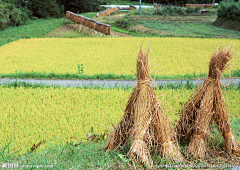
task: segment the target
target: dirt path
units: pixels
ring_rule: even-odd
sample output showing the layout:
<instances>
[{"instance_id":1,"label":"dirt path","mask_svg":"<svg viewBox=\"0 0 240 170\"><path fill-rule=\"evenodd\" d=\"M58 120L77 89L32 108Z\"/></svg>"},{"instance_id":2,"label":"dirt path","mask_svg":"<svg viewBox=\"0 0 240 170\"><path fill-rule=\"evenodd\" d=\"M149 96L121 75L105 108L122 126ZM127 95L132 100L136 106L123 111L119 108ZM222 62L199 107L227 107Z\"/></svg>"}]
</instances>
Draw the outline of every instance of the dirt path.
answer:
<instances>
[{"instance_id":1,"label":"dirt path","mask_svg":"<svg viewBox=\"0 0 240 170\"><path fill-rule=\"evenodd\" d=\"M136 80L58 80L32 79L12 79L2 78L4 79L0 79L0 84L11 83L13 83L17 81L20 82L24 82L34 84L38 84L49 85L67 87L75 87L80 86L89 87L93 87L95 86L112 88L117 87L134 87L138 84ZM169 84L185 84L189 83L195 85L198 83L199 85L203 83L204 79L199 80L195 79L196 80L155 80L158 85L164 85L162 86ZM230 79L226 78L227 79L221 79L221 81L224 85L228 85L230 83L234 83L237 87L240 82L240 80L237 78Z\"/></svg>"}]
</instances>

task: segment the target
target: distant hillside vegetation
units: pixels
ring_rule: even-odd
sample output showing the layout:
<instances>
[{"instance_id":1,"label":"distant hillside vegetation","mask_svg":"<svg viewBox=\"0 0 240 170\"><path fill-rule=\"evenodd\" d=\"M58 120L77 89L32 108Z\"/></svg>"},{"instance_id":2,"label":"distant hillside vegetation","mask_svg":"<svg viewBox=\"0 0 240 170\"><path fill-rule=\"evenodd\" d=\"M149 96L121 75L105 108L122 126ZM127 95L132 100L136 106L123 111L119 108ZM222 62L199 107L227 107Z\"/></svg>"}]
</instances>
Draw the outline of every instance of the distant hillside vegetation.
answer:
<instances>
[{"instance_id":1,"label":"distant hillside vegetation","mask_svg":"<svg viewBox=\"0 0 240 170\"><path fill-rule=\"evenodd\" d=\"M240 31L240 26L239 28L240 22L240 0L239 2L235 2L231 0L229 1L224 1L219 4L221 5L218 5L218 17L216 21L212 23L212 25L227 29L231 29L236 31Z\"/></svg>"},{"instance_id":2,"label":"distant hillside vegetation","mask_svg":"<svg viewBox=\"0 0 240 170\"><path fill-rule=\"evenodd\" d=\"M236 21L222 18L218 18L217 20L212 23L212 25L226 29L231 29L236 31L240 31L240 26L239 28L240 22L240 21Z\"/></svg>"}]
</instances>

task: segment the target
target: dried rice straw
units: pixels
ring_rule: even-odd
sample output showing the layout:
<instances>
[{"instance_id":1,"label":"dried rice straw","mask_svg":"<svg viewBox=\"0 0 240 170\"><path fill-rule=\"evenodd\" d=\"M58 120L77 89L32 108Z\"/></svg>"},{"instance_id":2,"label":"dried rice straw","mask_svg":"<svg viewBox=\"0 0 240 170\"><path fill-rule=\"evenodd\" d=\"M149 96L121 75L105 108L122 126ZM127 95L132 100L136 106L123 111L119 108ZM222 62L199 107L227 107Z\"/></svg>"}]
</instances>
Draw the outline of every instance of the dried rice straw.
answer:
<instances>
[{"instance_id":1,"label":"dried rice straw","mask_svg":"<svg viewBox=\"0 0 240 170\"><path fill-rule=\"evenodd\" d=\"M226 68L226 65L229 60L231 60L234 53L231 52L232 47L220 47L212 56L209 65L209 70L208 77L199 88L195 92L195 96L189 101L184 105L182 112L181 117L177 125L173 129L172 133L175 139L180 139L185 138L190 139L190 142L187 151L188 154L192 153L197 157L201 159L204 158L205 152L205 145L204 140L209 130L209 125L213 119L217 125L218 129L222 134L224 136L225 146L229 154L236 153L234 152L240 151L240 144L234 137L231 132L230 123L227 110L226 109L223 96L221 89L221 84L220 80L222 73Z\"/></svg>"},{"instance_id":2,"label":"dried rice straw","mask_svg":"<svg viewBox=\"0 0 240 170\"><path fill-rule=\"evenodd\" d=\"M172 141L170 134L170 129L167 115L163 111L159 104L158 99L156 95L151 86L150 81L153 81L149 75L149 66L148 61L149 47L146 53L143 53L141 45L138 55L137 62L137 74L138 82L127 104L124 115L120 123L109 136L108 140L105 146L106 150L112 149L116 150L119 145L125 145L129 140L132 133L133 137L133 141L130 149L128 153L133 160L133 164L140 161L148 166L148 167L153 168L153 163L149 151L152 147L156 147L163 157L170 157L172 161L177 162L184 161L184 158L180 152L177 144Z\"/></svg>"}]
</instances>

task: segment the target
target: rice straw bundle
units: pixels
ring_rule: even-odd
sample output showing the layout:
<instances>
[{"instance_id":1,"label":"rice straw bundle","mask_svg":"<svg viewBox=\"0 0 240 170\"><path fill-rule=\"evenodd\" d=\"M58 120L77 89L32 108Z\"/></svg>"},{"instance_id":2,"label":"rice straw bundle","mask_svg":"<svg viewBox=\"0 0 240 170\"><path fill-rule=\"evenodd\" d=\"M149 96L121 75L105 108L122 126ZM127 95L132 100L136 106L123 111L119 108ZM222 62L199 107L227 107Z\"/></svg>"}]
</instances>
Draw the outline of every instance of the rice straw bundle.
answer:
<instances>
[{"instance_id":1,"label":"rice straw bundle","mask_svg":"<svg viewBox=\"0 0 240 170\"><path fill-rule=\"evenodd\" d=\"M81 24L82 18L81 16L78 16L76 22L76 23Z\"/></svg>"},{"instance_id":2,"label":"rice straw bundle","mask_svg":"<svg viewBox=\"0 0 240 170\"><path fill-rule=\"evenodd\" d=\"M173 130L173 134L175 135L175 139L180 139L184 137L191 140L190 141L187 151L188 154L192 153L197 157L201 159L205 156L205 145L204 140L206 136L209 132L209 125L213 119L214 120L219 130L222 134L224 138L226 148L229 154L236 153L234 152L240 151L240 144L234 137L231 132L230 123L227 110L224 101L223 95L221 89L221 84L220 80L222 73L226 68L226 65L229 60L231 60L234 53L231 52L232 47L220 47L212 56L209 65L209 70L208 77L203 83L197 90L194 97L184 105L182 112L181 117L178 123Z\"/></svg>"},{"instance_id":3,"label":"rice straw bundle","mask_svg":"<svg viewBox=\"0 0 240 170\"><path fill-rule=\"evenodd\" d=\"M185 160L179 150L178 145L173 142L170 135L170 129L167 115L163 111L159 103L156 95L151 86L150 81L152 80L149 75L149 68L148 59L149 47L146 53L143 53L141 45L138 55L137 62L137 73L138 83L130 97L127 104L124 115L121 121L117 127L114 127L114 130L112 134L110 134L107 142L104 148L108 150L111 149L116 150L120 144L122 146L129 142L131 134L133 138L131 147L128 153L133 160L133 163L140 161L148 166L148 167L153 168L153 163L150 154L149 149L156 147L161 154L161 156L170 157L175 162L180 162Z\"/></svg>"},{"instance_id":4,"label":"rice straw bundle","mask_svg":"<svg viewBox=\"0 0 240 170\"><path fill-rule=\"evenodd\" d=\"M65 18L70 19L70 15L69 11L66 11L66 15Z\"/></svg>"}]
</instances>

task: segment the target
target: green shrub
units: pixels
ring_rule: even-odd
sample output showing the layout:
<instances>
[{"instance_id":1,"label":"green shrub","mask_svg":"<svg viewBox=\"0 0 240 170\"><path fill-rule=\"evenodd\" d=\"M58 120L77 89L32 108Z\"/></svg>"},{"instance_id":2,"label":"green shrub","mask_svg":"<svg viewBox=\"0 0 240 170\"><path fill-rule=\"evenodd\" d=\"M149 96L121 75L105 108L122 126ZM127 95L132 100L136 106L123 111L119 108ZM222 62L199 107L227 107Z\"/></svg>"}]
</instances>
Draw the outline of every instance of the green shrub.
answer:
<instances>
[{"instance_id":1,"label":"green shrub","mask_svg":"<svg viewBox=\"0 0 240 170\"><path fill-rule=\"evenodd\" d=\"M3 2L10 4L14 4L17 8L21 9L21 11L25 12L29 18L36 17L40 18L55 17L62 17L64 13L64 6L58 1L57 3L57 0L27 0L29 1L23 0L3 0Z\"/></svg>"},{"instance_id":2,"label":"green shrub","mask_svg":"<svg viewBox=\"0 0 240 170\"><path fill-rule=\"evenodd\" d=\"M113 26L125 29L128 29L132 26L136 25L136 21L132 18L121 18L123 19L116 20L113 25Z\"/></svg>"},{"instance_id":3,"label":"green shrub","mask_svg":"<svg viewBox=\"0 0 240 170\"><path fill-rule=\"evenodd\" d=\"M195 9L190 7L187 7L186 9L186 13L191 14L191 13L195 13Z\"/></svg>"},{"instance_id":4,"label":"green shrub","mask_svg":"<svg viewBox=\"0 0 240 170\"><path fill-rule=\"evenodd\" d=\"M218 8L218 5L214 5L216 6L214 6L210 8Z\"/></svg>"},{"instance_id":5,"label":"green shrub","mask_svg":"<svg viewBox=\"0 0 240 170\"><path fill-rule=\"evenodd\" d=\"M177 7L176 6L177 13L180 15L185 15L186 13L184 9L185 8Z\"/></svg>"},{"instance_id":6,"label":"green shrub","mask_svg":"<svg viewBox=\"0 0 240 170\"><path fill-rule=\"evenodd\" d=\"M196 13L200 13L198 12L202 9L200 7L196 7L195 9L194 7L194 12Z\"/></svg>"},{"instance_id":7,"label":"green shrub","mask_svg":"<svg viewBox=\"0 0 240 170\"><path fill-rule=\"evenodd\" d=\"M26 13L29 19L32 15L32 11L30 10L29 9L29 5L30 7L32 3L31 1L21 0L2 0L2 2L9 3L7 4L12 4L17 8L18 8L22 11ZM0 2L1 4L1 0L0 0Z\"/></svg>"},{"instance_id":8,"label":"green shrub","mask_svg":"<svg viewBox=\"0 0 240 170\"><path fill-rule=\"evenodd\" d=\"M139 5L139 1L124 0L101 0L101 2L100 0L101 4L106 5ZM153 5L151 1L150 3L148 2L143 2L142 0L142 5Z\"/></svg>"},{"instance_id":9,"label":"green shrub","mask_svg":"<svg viewBox=\"0 0 240 170\"><path fill-rule=\"evenodd\" d=\"M173 6L167 6L166 8L158 9L157 12L158 15L164 15L162 16L173 15L173 16L180 15L186 15L187 13L187 9L185 12L185 9L181 7ZM194 8L193 10L191 9L190 13L195 13L195 12ZM189 13L189 8L188 11Z\"/></svg>"},{"instance_id":10,"label":"green shrub","mask_svg":"<svg viewBox=\"0 0 240 170\"><path fill-rule=\"evenodd\" d=\"M28 18L28 17L27 13L23 11L18 8L16 8L14 4L2 2L0 0L0 30L6 29L9 26L19 26L25 24L25 23Z\"/></svg>"},{"instance_id":11,"label":"green shrub","mask_svg":"<svg viewBox=\"0 0 240 170\"><path fill-rule=\"evenodd\" d=\"M176 15L177 13L177 9L173 6L167 6L166 8L170 13L172 15Z\"/></svg>"},{"instance_id":12,"label":"green shrub","mask_svg":"<svg viewBox=\"0 0 240 170\"><path fill-rule=\"evenodd\" d=\"M32 3L30 7L29 7L32 12L33 10L33 16L40 18L57 17L57 18L62 16L63 14L63 9L55 2L57 1L49 0L45 0L41 1L37 0L31 0Z\"/></svg>"},{"instance_id":13,"label":"green shrub","mask_svg":"<svg viewBox=\"0 0 240 170\"><path fill-rule=\"evenodd\" d=\"M218 5L218 17L221 18L225 18L231 20L235 20L240 21L240 2L236 2L229 0L231 1L224 1L219 4L221 5Z\"/></svg>"},{"instance_id":14,"label":"green shrub","mask_svg":"<svg viewBox=\"0 0 240 170\"><path fill-rule=\"evenodd\" d=\"M157 11L158 16L159 15L161 15L165 16L169 15L167 8L164 8Z\"/></svg>"}]
</instances>

